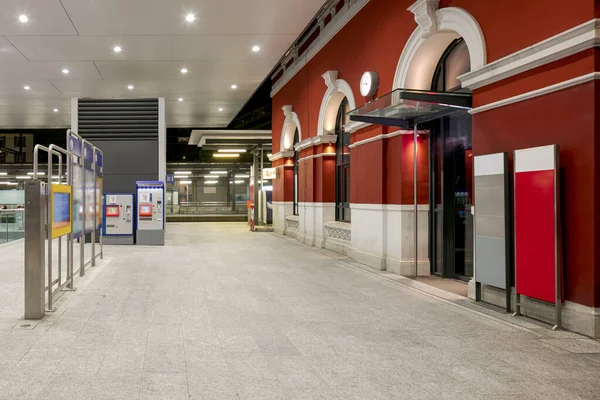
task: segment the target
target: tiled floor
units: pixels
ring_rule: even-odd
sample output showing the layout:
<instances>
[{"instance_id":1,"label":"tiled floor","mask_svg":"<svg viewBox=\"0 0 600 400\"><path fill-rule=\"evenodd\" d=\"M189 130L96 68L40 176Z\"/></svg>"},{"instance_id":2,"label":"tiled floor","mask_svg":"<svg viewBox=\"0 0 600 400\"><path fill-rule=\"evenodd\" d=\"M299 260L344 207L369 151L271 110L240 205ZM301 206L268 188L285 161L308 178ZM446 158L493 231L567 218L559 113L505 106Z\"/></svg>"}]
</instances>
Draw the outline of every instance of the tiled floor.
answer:
<instances>
[{"instance_id":1,"label":"tiled floor","mask_svg":"<svg viewBox=\"0 0 600 400\"><path fill-rule=\"evenodd\" d=\"M59 309L32 329L11 329L19 323L22 301L15 298L22 275L22 246L0 247L0 290L12 290L10 297L0 294L0 300L13 302L0 305L0 399L12 399L467 399L600 399L600 343L569 333L525 329L428 295L346 263L340 255L304 246L295 241L273 234L248 232L245 223L169 224L167 246L158 248L130 247L105 247L105 259L83 279L77 281L77 292L67 294L56 304Z\"/></svg>"}]
</instances>

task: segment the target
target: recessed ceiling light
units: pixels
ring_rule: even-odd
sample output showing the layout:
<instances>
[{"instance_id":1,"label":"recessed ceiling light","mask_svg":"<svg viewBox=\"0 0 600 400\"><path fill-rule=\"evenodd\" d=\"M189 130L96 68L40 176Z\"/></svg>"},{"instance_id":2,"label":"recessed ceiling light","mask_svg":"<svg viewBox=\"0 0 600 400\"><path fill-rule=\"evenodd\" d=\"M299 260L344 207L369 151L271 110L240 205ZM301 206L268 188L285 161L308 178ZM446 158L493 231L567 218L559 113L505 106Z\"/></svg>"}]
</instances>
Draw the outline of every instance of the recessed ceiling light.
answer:
<instances>
[{"instance_id":1,"label":"recessed ceiling light","mask_svg":"<svg viewBox=\"0 0 600 400\"><path fill-rule=\"evenodd\" d=\"M222 108L218 108L219 113L220 112L223 112L225 110Z\"/></svg>"},{"instance_id":2,"label":"recessed ceiling light","mask_svg":"<svg viewBox=\"0 0 600 400\"><path fill-rule=\"evenodd\" d=\"M187 68L182 68L181 71L182 74L186 74L188 72Z\"/></svg>"},{"instance_id":3,"label":"recessed ceiling light","mask_svg":"<svg viewBox=\"0 0 600 400\"><path fill-rule=\"evenodd\" d=\"M128 85L128 87L126 87L130 90L133 90L134 88L134 86L132 85Z\"/></svg>"},{"instance_id":4,"label":"recessed ceiling light","mask_svg":"<svg viewBox=\"0 0 600 400\"><path fill-rule=\"evenodd\" d=\"M252 51L254 52L258 52L260 51L260 47L257 45L256 45L252 47Z\"/></svg>"},{"instance_id":5,"label":"recessed ceiling light","mask_svg":"<svg viewBox=\"0 0 600 400\"><path fill-rule=\"evenodd\" d=\"M24 86L25 91L26 90L30 90L31 89L30 86L26 86L28 85Z\"/></svg>"},{"instance_id":6,"label":"recessed ceiling light","mask_svg":"<svg viewBox=\"0 0 600 400\"><path fill-rule=\"evenodd\" d=\"M195 19L195 15L191 13L188 13L185 18L187 22L193 22Z\"/></svg>"},{"instance_id":7,"label":"recessed ceiling light","mask_svg":"<svg viewBox=\"0 0 600 400\"><path fill-rule=\"evenodd\" d=\"M28 16L23 14L19 16L19 21L22 23L24 23L28 22Z\"/></svg>"},{"instance_id":8,"label":"recessed ceiling light","mask_svg":"<svg viewBox=\"0 0 600 400\"><path fill-rule=\"evenodd\" d=\"M119 53L123 50L122 49L120 46L116 46L113 48L114 52Z\"/></svg>"},{"instance_id":9,"label":"recessed ceiling light","mask_svg":"<svg viewBox=\"0 0 600 400\"><path fill-rule=\"evenodd\" d=\"M64 74L68 74L69 72L69 70L65 68L65 69L62 70L63 75Z\"/></svg>"},{"instance_id":10,"label":"recessed ceiling light","mask_svg":"<svg viewBox=\"0 0 600 400\"><path fill-rule=\"evenodd\" d=\"M54 107L53 112L57 113L59 111L56 107L55 109Z\"/></svg>"},{"instance_id":11,"label":"recessed ceiling light","mask_svg":"<svg viewBox=\"0 0 600 400\"><path fill-rule=\"evenodd\" d=\"M178 101L181 102L183 101L183 98L178 98Z\"/></svg>"},{"instance_id":12,"label":"recessed ceiling light","mask_svg":"<svg viewBox=\"0 0 600 400\"><path fill-rule=\"evenodd\" d=\"M239 87L235 84L233 84L232 86L231 84L231 89L235 89L234 90L238 88Z\"/></svg>"}]
</instances>

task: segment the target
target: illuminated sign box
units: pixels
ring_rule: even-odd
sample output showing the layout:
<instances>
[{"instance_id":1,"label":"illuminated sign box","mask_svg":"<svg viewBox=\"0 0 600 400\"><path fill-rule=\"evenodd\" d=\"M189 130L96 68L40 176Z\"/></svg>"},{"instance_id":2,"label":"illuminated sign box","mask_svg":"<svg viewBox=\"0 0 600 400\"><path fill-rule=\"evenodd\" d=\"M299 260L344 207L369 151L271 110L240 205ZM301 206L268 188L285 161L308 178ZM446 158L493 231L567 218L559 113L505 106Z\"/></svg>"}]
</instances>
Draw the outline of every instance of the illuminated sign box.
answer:
<instances>
[{"instance_id":1,"label":"illuminated sign box","mask_svg":"<svg viewBox=\"0 0 600 400\"><path fill-rule=\"evenodd\" d=\"M266 168L264 169L263 170L262 179L267 180L277 179L276 178L276 168Z\"/></svg>"}]
</instances>

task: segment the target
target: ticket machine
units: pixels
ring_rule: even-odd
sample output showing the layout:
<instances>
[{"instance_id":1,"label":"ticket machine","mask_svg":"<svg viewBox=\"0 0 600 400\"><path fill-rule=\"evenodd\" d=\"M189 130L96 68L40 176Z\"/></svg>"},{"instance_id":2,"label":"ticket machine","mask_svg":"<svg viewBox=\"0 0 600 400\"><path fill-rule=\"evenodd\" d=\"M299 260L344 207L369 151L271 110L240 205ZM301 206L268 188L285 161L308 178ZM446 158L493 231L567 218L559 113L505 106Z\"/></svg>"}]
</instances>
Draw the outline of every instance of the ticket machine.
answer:
<instances>
[{"instance_id":1,"label":"ticket machine","mask_svg":"<svg viewBox=\"0 0 600 400\"><path fill-rule=\"evenodd\" d=\"M164 214L165 187L164 182L156 181L138 181L136 184L136 196L137 202L136 245L164 245L165 213Z\"/></svg>"},{"instance_id":2,"label":"ticket machine","mask_svg":"<svg viewBox=\"0 0 600 400\"><path fill-rule=\"evenodd\" d=\"M135 215L134 202L134 194L104 194L103 199L103 243L110 245L134 245L134 219Z\"/></svg>"}]
</instances>

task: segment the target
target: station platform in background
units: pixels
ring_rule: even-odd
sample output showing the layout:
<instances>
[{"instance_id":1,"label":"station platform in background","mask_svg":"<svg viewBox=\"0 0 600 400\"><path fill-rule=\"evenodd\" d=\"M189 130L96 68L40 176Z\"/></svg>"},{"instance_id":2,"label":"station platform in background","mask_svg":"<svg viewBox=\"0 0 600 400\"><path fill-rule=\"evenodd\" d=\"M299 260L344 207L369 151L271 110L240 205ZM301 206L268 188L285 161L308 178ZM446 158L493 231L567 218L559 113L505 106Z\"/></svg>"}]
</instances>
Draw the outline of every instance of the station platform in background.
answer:
<instances>
[{"instance_id":1,"label":"station platform in background","mask_svg":"<svg viewBox=\"0 0 600 400\"><path fill-rule=\"evenodd\" d=\"M455 294L444 298L420 289L417 282L359 267L336 253L307 247L294 240L268 233L250 233L245 223L168 224L165 247L104 246L104 259L74 283L78 291L64 294L56 303L57 311L38 322L22 320L23 241L0 245L0 399L441 399L597 399L600 392L600 343L570 332L556 332L534 323L516 324L461 305L465 300Z\"/></svg>"}]
</instances>

